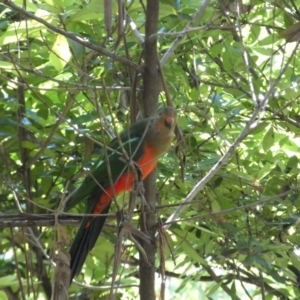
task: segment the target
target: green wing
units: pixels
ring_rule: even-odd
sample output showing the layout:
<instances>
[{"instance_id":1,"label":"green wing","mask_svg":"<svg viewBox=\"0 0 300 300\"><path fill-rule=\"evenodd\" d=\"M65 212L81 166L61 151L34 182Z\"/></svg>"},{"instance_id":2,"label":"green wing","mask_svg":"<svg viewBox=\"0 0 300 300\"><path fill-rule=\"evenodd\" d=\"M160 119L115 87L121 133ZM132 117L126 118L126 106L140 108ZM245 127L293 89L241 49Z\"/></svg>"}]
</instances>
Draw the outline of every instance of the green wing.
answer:
<instances>
[{"instance_id":1,"label":"green wing","mask_svg":"<svg viewBox=\"0 0 300 300\"><path fill-rule=\"evenodd\" d=\"M84 180L73 196L66 202L65 211L68 211L82 201L88 201L90 205L87 209L86 213L91 213L100 196L104 190L110 187L110 183L106 159L101 157ZM143 153L143 141L144 131L147 125L147 118L129 127L131 130L123 131L120 135L120 140L127 154L132 157L134 161L138 161ZM116 151L107 150L111 176L114 183L122 173L125 172L128 167L128 163L126 160L119 143L119 139L114 139L108 146Z\"/></svg>"}]
</instances>

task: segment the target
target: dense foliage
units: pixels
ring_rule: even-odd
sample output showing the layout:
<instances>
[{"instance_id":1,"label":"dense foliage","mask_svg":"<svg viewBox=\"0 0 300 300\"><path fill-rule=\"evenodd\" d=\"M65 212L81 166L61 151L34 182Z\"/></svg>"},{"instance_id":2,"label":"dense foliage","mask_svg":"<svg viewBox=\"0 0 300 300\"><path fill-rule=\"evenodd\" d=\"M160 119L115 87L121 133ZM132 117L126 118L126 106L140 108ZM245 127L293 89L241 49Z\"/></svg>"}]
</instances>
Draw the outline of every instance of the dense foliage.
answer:
<instances>
[{"instance_id":1,"label":"dense foliage","mask_svg":"<svg viewBox=\"0 0 300 300\"><path fill-rule=\"evenodd\" d=\"M179 138L174 139L174 148L160 160L158 167L157 186L159 198L157 205L158 230L163 240L158 244L156 290L168 299L294 299L300 298L299 206L300 202L298 180L300 153L299 84L300 72L299 55L300 1L253 1L174 1L162 0L160 4L158 41L157 45L167 91L162 82L159 103L164 106L166 95L170 96L178 112L178 121L185 143ZM145 30L145 3L138 1L113 1L110 8L110 1L30 0L0 0L0 163L2 167L0 171L0 299L50 299L54 255L68 248L74 236L78 223L76 216L65 217L60 223L49 216L59 216L65 195L76 188L89 168L103 153L103 146L132 121L142 103L143 46ZM113 267L117 230L114 211L94 250L89 255L82 273L76 280L84 285L72 284L68 294L76 299L95 299L109 295ZM125 240L115 286L116 298L132 299L138 296L138 245L131 240ZM196 185L196 191L164 233L162 226L186 198ZM139 203L132 218L132 225L139 228ZM124 194L118 201L126 209L129 196ZM86 203L82 203L71 212L83 214ZM212 177L201 187L198 182L208 174Z\"/></svg>"}]
</instances>

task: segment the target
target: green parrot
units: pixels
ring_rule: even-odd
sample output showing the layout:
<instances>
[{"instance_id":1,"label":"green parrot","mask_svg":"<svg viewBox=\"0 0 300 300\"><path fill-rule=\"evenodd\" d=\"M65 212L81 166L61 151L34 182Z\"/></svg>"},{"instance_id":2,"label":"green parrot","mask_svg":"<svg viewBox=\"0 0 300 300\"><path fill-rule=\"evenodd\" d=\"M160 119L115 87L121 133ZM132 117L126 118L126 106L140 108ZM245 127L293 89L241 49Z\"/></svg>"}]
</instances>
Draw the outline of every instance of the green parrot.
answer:
<instances>
[{"instance_id":1,"label":"green parrot","mask_svg":"<svg viewBox=\"0 0 300 300\"><path fill-rule=\"evenodd\" d=\"M85 213L94 216L87 216L83 218L82 222L69 251L71 258L70 266L71 270L70 283L77 274L79 274L89 252L94 246L103 227L107 216L96 216L100 214L107 214L111 205L112 199L122 192L133 190L136 179L134 173L137 174L140 180L144 180L156 167L158 158L166 152L170 147L176 122L176 110L171 107L165 107L160 109L157 116L146 118L135 123L126 130L120 133L119 139L114 139L108 146L107 151L108 157L100 160L93 168L76 191L67 202L65 208L66 211L83 201L87 203ZM133 171L128 160L124 154L124 149L135 166L136 172ZM109 163L109 169L107 165L107 160ZM121 140L122 148L120 145Z\"/></svg>"}]
</instances>

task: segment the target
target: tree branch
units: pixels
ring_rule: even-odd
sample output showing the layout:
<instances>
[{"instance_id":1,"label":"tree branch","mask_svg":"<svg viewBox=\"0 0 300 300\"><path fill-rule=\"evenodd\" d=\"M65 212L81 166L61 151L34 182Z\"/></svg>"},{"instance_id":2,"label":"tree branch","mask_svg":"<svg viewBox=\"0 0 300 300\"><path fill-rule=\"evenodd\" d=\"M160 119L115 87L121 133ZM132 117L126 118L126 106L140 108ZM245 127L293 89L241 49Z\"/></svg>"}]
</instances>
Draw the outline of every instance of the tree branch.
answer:
<instances>
[{"instance_id":1,"label":"tree branch","mask_svg":"<svg viewBox=\"0 0 300 300\"><path fill-rule=\"evenodd\" d=\"M294 58L296 52L298 48L299 43L298 43L290 56L287 61L285 65L281 70L277 78L269 88L263 99L261 101L253 99L253 101L256 105L252 114L249 120L240 134L231 146L229 146L228 150L199 182L195 186L191 191L186 198L183 203L185 204L191 202L194 198L206 185L216 174L222 167L225 163L231 156L237 148L242 141L247 137L252 130L258 126L258 120L261 120L260 115L265 109L266 104L269 98L273 93L278 83L285 72L290 63ZM174 221L183 211L186 207L186 204L178 207L176 211L166 220L165 231L170 227L169 223Z\"/></svg>"},{"instance_id":2,"label":"tree branch","mask_svg":"<svg viewBox=\"0 0 300 300\"><path fill-rule=\"evenodd\" d=\"M172 54L178 46L182 41L187 34L189 33L191 28L197 20L198 19L201 17L208 5L210 1L211 0L206 0L200 7L196 13L194 15L191 20L186 26L181 35L177 37L173 44L171 46L166 52L162 58L160 62L162 67L163 67ZM151 37L154 38L154 37L155 36Z\"/></svg>"},{"instance_id":3,"label":"tree branch","mask_svg":"<svg viewBox=\"0 0 300 300\"><path fill-rule=\"evenodd\" d=\"M37 16L16 5L10 0L0 0L0 2L14 10L18 11L21 14L42 24L49 29L66 37L76 42L81 45L93 50L102 55L109 57L114 60L121 62L139 72L143 73L143 68L137 64L125 58L118 56L114 53L107 50L101 47L84 40L81 38L58 27L51 24L44 19Z\"/></svg>"}]
</instances>

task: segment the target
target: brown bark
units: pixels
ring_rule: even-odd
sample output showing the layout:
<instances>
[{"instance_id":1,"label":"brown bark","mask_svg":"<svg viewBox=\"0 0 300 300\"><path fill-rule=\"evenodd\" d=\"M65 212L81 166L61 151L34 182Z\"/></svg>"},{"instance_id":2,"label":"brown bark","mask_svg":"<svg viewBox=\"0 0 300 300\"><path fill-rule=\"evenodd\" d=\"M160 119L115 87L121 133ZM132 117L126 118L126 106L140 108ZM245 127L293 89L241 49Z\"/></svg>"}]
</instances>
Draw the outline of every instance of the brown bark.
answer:
<instances>
[{"instance_id":1,"label":"brown bark","mask_svg":"<svg viewBox=\"0 0 300 300\"><path fill-rule=\"evenodd\" d=\"M145 30L146 34L144 52L144 62L145 60L143 79L144 86L142 108L143 106L144 116L154 115L157 111L158 101L158 81L159 77L157 63L157 42L156 37L149 39L150 35L157 33L158 16L159 8L159 0L148 0L146 8L146 19ZM147 262L142 254L140 254L140 300L155 300L155 262L156 250L155 243L149 244L141 241L144 250L148 260ZM155 213L156 197L156 170L144 181L145 192L145 196L147 203L141 219L142 229L154 242L156 227L156 217Z\"/></svg>"},{"instance_id":2,"label":"brown bark","mask_svg":"<svg viewBox=\"0 0 300 300\"><path fill-rule=\"evenodd\" d=\"M19 107L17 111L18 133L19 143L20 155L22 166L20 173L22 177L23 186L26 192L26 199L32 199L31 195L32 185L31 174L31 170L25 167L30 158L28 149L23 146L23 142L27 141L28 134L26 129L23 125L23 120L26 116L26 111L25 90L24 86L20 85L17 89L17 96ZM27 267L31 272L36 274L43 288L48 300L51 296L51 286L49 278L48 278L45 266L43 263L43 254L39 248L29 244L30 250L27 254ZM26 200L26 212L30 214L34 214L34 208L32 202ZM36 257L36 264L29 263L29 261L33 261L30 257L31 253L35 253ZM36 227L32 227L32 232L35 236L39 236L40 233ZM24 83L24 79L20 77L18 82ZM19 208L20 203L16 204Z\"/></svg>"}]
</instances>

